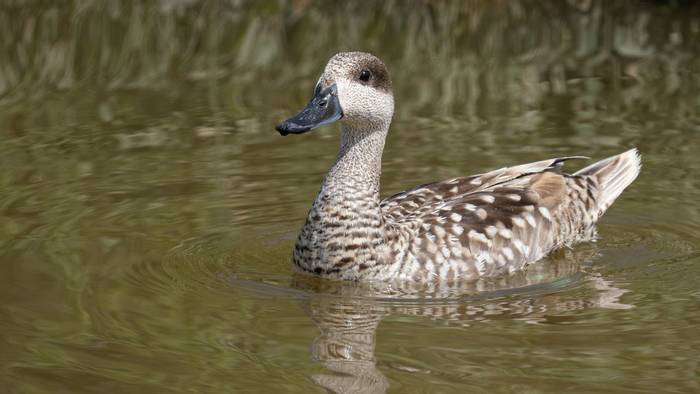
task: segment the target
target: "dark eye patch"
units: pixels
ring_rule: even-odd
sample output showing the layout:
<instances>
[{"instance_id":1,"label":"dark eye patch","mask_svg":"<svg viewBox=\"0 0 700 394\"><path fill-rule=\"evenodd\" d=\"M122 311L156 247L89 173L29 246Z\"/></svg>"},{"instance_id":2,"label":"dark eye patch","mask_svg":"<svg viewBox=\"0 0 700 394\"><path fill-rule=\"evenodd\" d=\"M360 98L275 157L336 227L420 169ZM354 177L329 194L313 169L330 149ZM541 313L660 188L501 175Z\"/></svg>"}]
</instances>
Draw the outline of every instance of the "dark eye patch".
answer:
<instances>
[{"instance_id":1,"label":"dark eye patch","mask_svg":"<svg viewBox=\"0 0 700 394\"><path fill-rule=\"evenodd\" d=\"M357 59L353 59L353 66L348 71L347 78L357 81L366 86L374 88L384 92L391 92L391 83L388 71L383 63L375 57L363 54Z\"/></svg>"}]
</instances>

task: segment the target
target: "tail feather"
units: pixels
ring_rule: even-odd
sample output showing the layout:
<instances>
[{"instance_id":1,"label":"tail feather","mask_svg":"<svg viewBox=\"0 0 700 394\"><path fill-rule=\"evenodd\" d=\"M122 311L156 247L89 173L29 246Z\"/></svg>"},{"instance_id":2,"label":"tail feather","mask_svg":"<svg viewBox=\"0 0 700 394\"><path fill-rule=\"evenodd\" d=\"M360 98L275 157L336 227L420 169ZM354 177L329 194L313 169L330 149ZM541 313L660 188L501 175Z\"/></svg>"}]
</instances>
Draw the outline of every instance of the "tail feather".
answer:
<instances>
[{"instance_id":1,"label":"tail feather","mask_svg":"<svg viewBox=\"0 0 700 394\"><path fill-rule=\"evenodd\" d=\"M599 209L599 214L602 215L607 209L617 198L621 194L623 190L635 180L639 173L641 168L641 159L637 149L634 148L621 154L614 156L608 158L592 164L576 172L574 175L587 176L593 177L597 181L598 187L598 194L596 197Z\"/></svg>"}]
</instances>

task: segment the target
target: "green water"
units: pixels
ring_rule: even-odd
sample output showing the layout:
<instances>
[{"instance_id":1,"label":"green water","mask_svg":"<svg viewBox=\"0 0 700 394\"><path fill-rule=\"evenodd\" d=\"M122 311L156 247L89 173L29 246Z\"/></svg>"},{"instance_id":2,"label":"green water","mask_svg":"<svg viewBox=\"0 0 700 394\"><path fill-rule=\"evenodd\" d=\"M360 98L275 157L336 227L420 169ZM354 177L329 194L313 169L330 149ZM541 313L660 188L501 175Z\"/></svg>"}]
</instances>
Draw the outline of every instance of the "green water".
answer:
<instances>
[{"instance_id":1,"label":"green water","mask_svg":"<svg viewBox=\"0 0 700 394\"><path fill-rule=\"evenodd\" d=\"M164 1L153 2L81 1L60 5L13 0L0 5L0 393L171 393L346 392L537 393L700 392L700 59L700 7L689 1L416 2ZM403 291L383 287L327 283L291 275L290 258L293 241L338 146L338 126L329 126L302 136L279 137L273 126L305 104L326 61L335 51L365 49L386 60L395 88L397 111L385 151L382 184L385 196L421 183L562 155L608 156L635 146L643 153L643 173L602 219L599 242L559 252L521 275L470 284L448 293L432 288Z\"/></svg>"}]
</instances>

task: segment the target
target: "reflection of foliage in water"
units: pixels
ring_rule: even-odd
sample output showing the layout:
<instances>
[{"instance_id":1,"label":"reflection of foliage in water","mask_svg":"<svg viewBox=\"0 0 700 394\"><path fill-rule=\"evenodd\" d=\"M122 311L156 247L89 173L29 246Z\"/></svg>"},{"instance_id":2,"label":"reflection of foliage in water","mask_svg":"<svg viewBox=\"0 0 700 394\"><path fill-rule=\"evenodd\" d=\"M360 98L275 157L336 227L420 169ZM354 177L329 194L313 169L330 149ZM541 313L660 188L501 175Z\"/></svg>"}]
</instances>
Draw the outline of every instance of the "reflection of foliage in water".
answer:
<instances>
[{"instance_id":1,"label":"reflection of foliage in water","mask_svg":"<svg viewBox=\"0 0 700 394\"><path fill-rule=\"evenodd\" d=\"M697 115L698 100L681 100L677 98L699 89L697 78L688 78L687 73L697 73L700 32L697 21L698 7L692 5L672 6L662 2L569 1L565 2L416 2L408 6L401 1L340 3L303 1L260 2L254 1L161 1L157 2L75 1L70 7L56 4L25 6L6 4L0 7L0 99L7 104L29 96L40 96L53 89L70 89L82 85L95 86L98 91L142 87L171 89L170 81L178 80L183 93L191 81L208 80L215 96L213 106L223 99L227 109L261 105L251 93L263 85L280 87L301 76L308 91L324 62L336 50L365 49L377 53L388 62L395 78L405 82L397 85L401 111L437 110L470 116L493 114L521 114L539 106L550 94L563 95L572 90L578 93L568 104L581 117L602 110L668 111L680 116ZM612 89L615 100L600 100L603 87ZM588 77L606 79L606 85Z\"/></svg>"}]
</instances>

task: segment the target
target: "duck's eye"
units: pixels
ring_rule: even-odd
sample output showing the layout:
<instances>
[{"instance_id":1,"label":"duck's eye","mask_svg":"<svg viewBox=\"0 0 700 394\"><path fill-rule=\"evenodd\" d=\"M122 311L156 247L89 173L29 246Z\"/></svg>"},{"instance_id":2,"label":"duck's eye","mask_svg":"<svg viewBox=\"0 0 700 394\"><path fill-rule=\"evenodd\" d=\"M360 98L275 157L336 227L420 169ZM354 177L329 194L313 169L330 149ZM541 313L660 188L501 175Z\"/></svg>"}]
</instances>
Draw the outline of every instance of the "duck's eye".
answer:
<instances>
[{"instance_id":1,"label":"duck's eye","mask_svg":"<svg viewBox=\"0 0 700 394\"><path fill-rule=\"evenodd\" d=\"M365 82L369 80L371 76L371 74L369 70L365 69L363 69L360 74L359 78L360 80Z\"/></svg>"}]
</instances>

